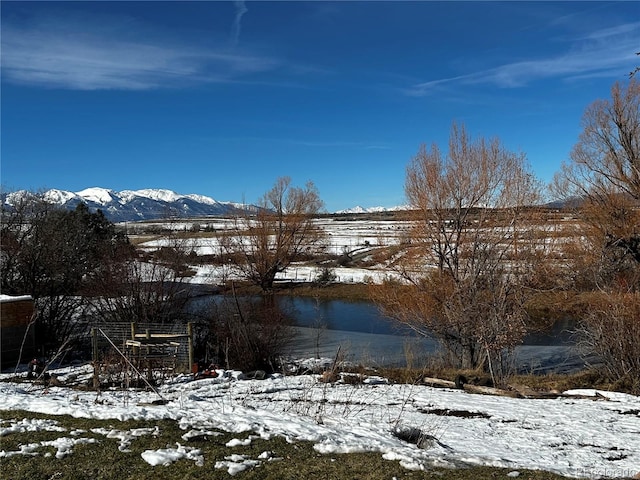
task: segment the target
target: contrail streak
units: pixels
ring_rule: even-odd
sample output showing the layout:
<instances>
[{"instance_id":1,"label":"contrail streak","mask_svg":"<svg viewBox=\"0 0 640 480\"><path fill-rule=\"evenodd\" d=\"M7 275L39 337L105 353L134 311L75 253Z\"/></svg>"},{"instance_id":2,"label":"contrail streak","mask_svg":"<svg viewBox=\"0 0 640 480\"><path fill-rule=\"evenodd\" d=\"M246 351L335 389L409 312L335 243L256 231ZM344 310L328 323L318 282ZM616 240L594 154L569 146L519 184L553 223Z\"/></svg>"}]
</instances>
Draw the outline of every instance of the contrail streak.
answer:
<instances>
[{"instance_id":1,"label":"contrail streak","mask_svg":"<svg viewBox=\"0 0 640 480\"><path fill-rule=\"evenodd\" d=\"M234 4L236 11L236 13L232 27L232 45L236 46L238 45L241 28L241 19L244 14L248 11L243 0L235 0Z\"/></svg>"}]
</instances>

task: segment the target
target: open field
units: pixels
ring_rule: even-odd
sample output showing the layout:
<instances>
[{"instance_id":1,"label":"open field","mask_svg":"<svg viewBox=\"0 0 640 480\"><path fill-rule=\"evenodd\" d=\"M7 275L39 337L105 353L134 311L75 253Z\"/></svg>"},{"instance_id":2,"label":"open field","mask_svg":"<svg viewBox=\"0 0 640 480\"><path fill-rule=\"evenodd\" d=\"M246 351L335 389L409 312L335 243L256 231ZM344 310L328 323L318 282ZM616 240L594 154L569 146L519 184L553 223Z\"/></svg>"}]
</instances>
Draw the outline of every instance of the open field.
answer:
<instances>
[{"instance_id":1,"label":"open field","mask_svg":"<svg viewBox=\"0 0 640 480\"><path fill-rule=\"evenodd\" d=\"M318 218L314 221L326 234L325 242L309 248L307 259L294 263L276 278L281 281L310 282L316 279L320 272L320 265L331 267L338 283L379 283L387 276L397 276L393 266L406 252L408 245L407 241L413 222L407 212L387 212L379 214L326 215ZM225 254L220 241L221 237L231 234L234 227L233 218L196 218L186 220L159 221L122 224L133 243L143 250L152 251L162 247L180 248L183 252L196 254L199 262L191 266L192 273L191 282L209 284L224 283L224 279L240 278L231 266L221 264L217 258ZM542 212L531 224L520 227L519 235L536 243L538 248L557 261L561 247L569 240L575 239L580 225L570 213L551 209Z\"/></svg>"}]
</instances>

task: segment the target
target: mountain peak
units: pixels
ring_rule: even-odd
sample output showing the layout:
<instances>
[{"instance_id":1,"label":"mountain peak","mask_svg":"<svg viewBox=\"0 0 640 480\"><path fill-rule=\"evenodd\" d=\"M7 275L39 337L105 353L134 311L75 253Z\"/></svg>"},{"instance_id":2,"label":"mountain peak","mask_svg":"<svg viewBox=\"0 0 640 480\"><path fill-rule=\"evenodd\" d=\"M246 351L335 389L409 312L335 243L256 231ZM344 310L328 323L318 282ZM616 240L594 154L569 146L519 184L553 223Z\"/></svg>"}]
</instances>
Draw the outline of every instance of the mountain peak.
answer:
<instances>
[{"instance_id":1,"label":"mountain peak","mask_svg":"<svg viewBox=\"0 0 640 480\"><path fill-rule=\"evenodd\" d=\"M112 190L99 187L92 187L74 193L86 201L91 201L102 205L106 205L113 201L115 192Z\"/></svg>"}]
</instances>

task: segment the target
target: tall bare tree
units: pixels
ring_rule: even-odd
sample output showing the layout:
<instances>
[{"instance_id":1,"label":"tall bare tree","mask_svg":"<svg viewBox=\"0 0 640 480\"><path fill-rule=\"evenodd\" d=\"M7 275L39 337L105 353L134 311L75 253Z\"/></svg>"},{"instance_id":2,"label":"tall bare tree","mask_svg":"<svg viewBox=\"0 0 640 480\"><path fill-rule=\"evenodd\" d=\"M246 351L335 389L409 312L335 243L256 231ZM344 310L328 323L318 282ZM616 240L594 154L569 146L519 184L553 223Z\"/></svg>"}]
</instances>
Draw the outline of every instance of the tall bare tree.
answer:
<instances>
[{"instance_id":1,"label":"tall bare tree","mask_svg":"<svg viewBox=\"0 0 640 480\"><path fill-rule=\"evenodd\" d=\"M408 250L398 269L408 284L404 287L396 285L384 289L380 299L384 313L424 335L433 336L440 341L454 363L465 368L484 366L495 368L503 352L520 343L525 333L525 291L522 287L528 273L533 245L522 232L529 224L526 220L539 198L539 183L530 171L524 155L507 151L497 139L471 139L463 126L453 124L447 152L443 154L436 144L429 149L422 147L407 168L405 189L409 202L415 209L416 216Z\"/></svg>"},{"instance_id":2,"label":"tall bare tree","mask_svg":"<svg viewBox=\"0 0 640 480\"><path fill-rule=\"evenodd\" d=\"M582 119L582 132L571 153L571 163L564 166L564 170L572 174L567 179L576 192L588 196L607 195L613 186L618 192L623 192L636 199L640 199L640 82L631 79L626 86L616 82L611 89L611 99L597 100L587 107Z\"/></svg>"},{"instance_id":3,"label":"tall bare tree","mask_svg":"<svg viewBox=\"0 0 640 480\"><path fill-rule=\"evenodd\" d=\"M635 288L640 287L640 276L631 271L640 269L640 182L640 82L632 78L626 86L619 83L614 84L611 90L611 99L595 101L587 107L582 119L582 132L571 153L571 161L564 164L553 181L557 196L580 198L581 213L586 222L585 237L589 238L596 254L605 262L600 264L603 273L598 279L600 288L612 281L620 281L622 277L635 277Z\"/></svg>"},{"instance_id":4,"label":"tall bare tree","mask_svg":"<svg viewBox=\"0 0 640 480\"><path fill-rule=\"evenodd\" d=\"M578 198L578 211L582 220L580 259L573 262L583 268L582 278L589 279L577 286L594 290L589 297L588 313L578 320L581 345L602 360L603 370L612 380L629 382L633 391L640 391L640 368L637 345L640 345L640 325L638 315L640 284L640 82L634 77L625 85L616 82L611 89L611 98L596 101L587 107L582 119L582 132L571 154L570 162L564 164L555 179L554 185L558 196L574 196Z\"/></svg>"},{"instance_id":5,"label":"tall bare tree","mask_svg":"<svg viewBox=\"0 0 640 480\"><path fill-rule=\"evenodd\" d=\"M323 240L323 232L314 222L314 216L322 211L323 203L316 188L312 182L308 182L304 188L291 186L290 177L280 177L272 188L263 196L254 212L247 210L244 215L237 217L233 235L225 235L221 240L226 251L236 259L238 268L248 280L262 288L265 292L271 290L277 274L284 271L292 262L299 258L311 247Z\"/></svg>"}]
</instances>

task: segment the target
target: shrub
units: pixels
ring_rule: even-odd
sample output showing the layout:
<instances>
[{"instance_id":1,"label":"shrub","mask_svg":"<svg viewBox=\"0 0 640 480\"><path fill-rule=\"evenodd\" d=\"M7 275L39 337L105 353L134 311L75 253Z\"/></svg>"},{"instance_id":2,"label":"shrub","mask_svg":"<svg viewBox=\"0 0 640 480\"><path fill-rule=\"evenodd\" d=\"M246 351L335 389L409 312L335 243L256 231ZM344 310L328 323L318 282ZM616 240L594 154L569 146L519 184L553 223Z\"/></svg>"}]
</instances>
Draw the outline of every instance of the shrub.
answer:
<instances>
[{"instance_id":1,"label":"shrub","mask_svg":"<svg viewBox=\"0 0 640 480\"><path fill-rule=\"evenodd\" d=\"M640 392L640 292L621 294L608 294L597 299L589 312L585 314L578 327L579 345L586 354L596 356L603 370L610 380L623 383L636 393Z\"/></svg>"},{"instance_id":2,"label":"shrub","mask_svg":"<svg viewBox=\"0 0 640 480\"><path fill-rule=\"evenodd\" d=\"M316 276L315 280L320 286L325 286L336 281L337 277L333 269L327 266L322 266Z\"/></svg>"}]
</instances>

